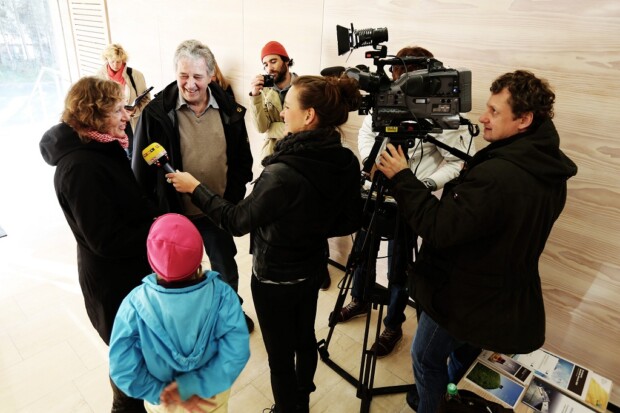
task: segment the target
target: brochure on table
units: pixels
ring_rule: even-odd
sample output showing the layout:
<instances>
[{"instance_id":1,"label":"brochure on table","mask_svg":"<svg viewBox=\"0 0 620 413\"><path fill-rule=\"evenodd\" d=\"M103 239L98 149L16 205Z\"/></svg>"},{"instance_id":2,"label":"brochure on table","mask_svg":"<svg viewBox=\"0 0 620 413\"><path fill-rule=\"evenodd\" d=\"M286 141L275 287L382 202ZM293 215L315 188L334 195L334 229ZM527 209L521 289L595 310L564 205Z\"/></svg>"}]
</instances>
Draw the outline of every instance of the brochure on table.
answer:
<instances>
[{"instance_id":1,"label":"brochure on table","mask_svg":"<svg viewBox=\"0 0 620 413\"><path fill-rule=\"evenodd\" d=\"M537 377L533 377L523 397L522 402L534 410L541 413L590 413L594 411L590 408L565 394L549 383L544 381Z\"/></svg>"},{"instance_id":2,"label":"brochure on table","mask_svg":"<svg viewBox=\"0 0 620 413\"><path fill-rule=\"evenodd\" d=\"M532 400L536 399L536 395L543 396L543 390L555 402L550 405L555 409L559 405L565 406L566 410L558 410L566 413L592 410L605 412L608 403L612 385L611 381L583 367L543 349L540 349L528 354L522 354L506 355L484 350L477 360L500 372L514 381L528 388L522 401L532 407L533 402L525 402L528 397ZM579 403L573 406L570 398L576 399ZM581 403L586 405L590 408L581 409ZM546 383L543 387L540 383Z\"/></svg>"},{"instance_id":3,"label":"brochure on table","mask_svg":"<svg viewBox=\"0 0 620 413\"><path fill-rule=\"evenodd\" d=\"M464 378L486 392L494 396L495 401L499 401L506 407L513 409L515 408L523 395L525 386L512 380L507 376L497 371L478 361L471 366Z\"/></svg>"}]
</instances>

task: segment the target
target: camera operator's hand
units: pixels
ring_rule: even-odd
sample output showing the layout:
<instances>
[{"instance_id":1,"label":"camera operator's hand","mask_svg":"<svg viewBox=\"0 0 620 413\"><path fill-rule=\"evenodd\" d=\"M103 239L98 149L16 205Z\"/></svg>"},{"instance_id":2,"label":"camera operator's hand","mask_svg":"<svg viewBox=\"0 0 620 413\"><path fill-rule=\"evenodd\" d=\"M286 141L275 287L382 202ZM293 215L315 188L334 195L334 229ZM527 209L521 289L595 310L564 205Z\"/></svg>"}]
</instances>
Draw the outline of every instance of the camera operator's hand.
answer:
<instances>
[{"instance_id":1,"label":"camera operator's hand","mask_svg":"<svg viewBox=\"0 0 620 413\"><path fill-rule=\"evenodd\" d=\"M251 80L251 90L250 94L251 96L255 96L259 95L264 86L264 79L263 75L260 74Z\"/></svg>"},{"instance_id":2,"label":"camera operator's hand","mask_svg":"<svg viewBox=\"0 0 620 413\"><path fill-rule=\"evenodd\" d=\"M408 164L407 159L403 151L402 146L395 147L392 143L388 143L385 151L379 155L379 162L377 165L377 169L383 173L386 177L390 179L400 171L408 168Z\"/></svg>"}]
</instances>

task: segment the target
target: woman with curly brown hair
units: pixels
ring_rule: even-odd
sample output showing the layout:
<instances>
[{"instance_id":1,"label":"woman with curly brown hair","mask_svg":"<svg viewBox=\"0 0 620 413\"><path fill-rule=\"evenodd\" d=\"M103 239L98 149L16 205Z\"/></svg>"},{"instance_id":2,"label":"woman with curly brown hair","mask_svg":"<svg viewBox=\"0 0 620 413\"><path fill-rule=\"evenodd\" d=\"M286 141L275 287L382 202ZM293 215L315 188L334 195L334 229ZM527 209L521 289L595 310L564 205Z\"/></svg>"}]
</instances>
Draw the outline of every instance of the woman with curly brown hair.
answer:
<instances>
[{"instance_id":1,"label":"woman with curly brown hair","mask_svg":"<svg viewBox=\"0 0 620 413\"><path fill-rule=\"evenodd\" d=\"M125 151L129 142L125 130L130 115L124 108L125 101L121 87L115 82L94 77L84 77L74 84L69 91L60 123L47 131L40 142L40 149L45 162L56 167L54 182L57 198L77 242L77 259L79 280L89 319L105 343L109 343L114 318L123 298L151 272L146 253L146 238L156 211L150 207L132 172ZM114 393L112 412L144 412L142 401L129 398L112 385Z\"/></svg>"}]
</instances>

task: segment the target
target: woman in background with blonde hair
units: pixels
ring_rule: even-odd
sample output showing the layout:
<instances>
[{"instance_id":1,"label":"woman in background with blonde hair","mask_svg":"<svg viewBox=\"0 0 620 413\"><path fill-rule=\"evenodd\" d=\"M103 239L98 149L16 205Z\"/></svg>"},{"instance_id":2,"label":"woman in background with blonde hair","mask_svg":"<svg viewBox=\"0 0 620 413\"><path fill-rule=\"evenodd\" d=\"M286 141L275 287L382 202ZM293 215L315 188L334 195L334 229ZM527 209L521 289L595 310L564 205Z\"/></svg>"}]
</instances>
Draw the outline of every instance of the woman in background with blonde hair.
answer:
<instances>
[{"instance_id":1,"label":"woman in background with blonde hair","mask_svg":"<svg viewBox=\"0 0 620 413\"><path fill-rule=\"evenodd\" d=\"M118 83L122 86L126 104L131 104L141 94L147 89L144 75L139 71L134 68L127 66L128 55L124 49L120 44L111 44L106 47L102 53L102 58L105 62L96 75L103 79L112 80ZM127 112L131 118L127 125L126 133L129 139L128 155L131 157L133 145L133 134L141 111L148 103L151 99L149 94L142 99L137 106Z\"/></svg>"}]
</instances>

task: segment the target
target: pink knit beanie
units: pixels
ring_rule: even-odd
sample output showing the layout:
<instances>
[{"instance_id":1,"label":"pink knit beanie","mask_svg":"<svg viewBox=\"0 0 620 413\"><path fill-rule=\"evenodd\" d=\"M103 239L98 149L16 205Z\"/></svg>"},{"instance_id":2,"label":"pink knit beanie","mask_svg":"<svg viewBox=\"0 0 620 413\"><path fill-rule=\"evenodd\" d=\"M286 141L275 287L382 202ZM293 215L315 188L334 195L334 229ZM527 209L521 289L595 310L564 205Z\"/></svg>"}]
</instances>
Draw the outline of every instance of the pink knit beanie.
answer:
<instances>
[{"instance_id":1,"label":"pink knit beanie","mask_svg":"<svg viewBox=\"0 0 620 413\"><path fill-rule=\"evenodd\" d=\"M147 254L149 263L155 272L166 281L180 281L189 277L194 274L201 263L204 251L202 238L199 232L192 222L184 216L172 213L168 213L157 218L151 226L147 240Z\"/></svg>"}]
</instances>

